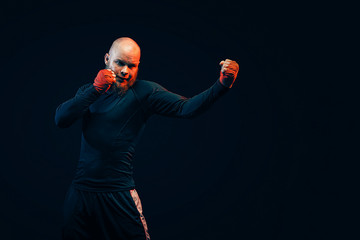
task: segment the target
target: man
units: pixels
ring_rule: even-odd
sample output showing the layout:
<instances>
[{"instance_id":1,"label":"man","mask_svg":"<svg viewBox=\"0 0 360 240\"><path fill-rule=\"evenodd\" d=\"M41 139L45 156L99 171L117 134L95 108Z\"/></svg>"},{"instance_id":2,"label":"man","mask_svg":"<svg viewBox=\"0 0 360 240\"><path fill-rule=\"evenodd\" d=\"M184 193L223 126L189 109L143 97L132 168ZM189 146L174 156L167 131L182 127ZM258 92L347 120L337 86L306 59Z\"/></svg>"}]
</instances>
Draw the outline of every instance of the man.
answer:
<instances>
[{"instance_id":1,"label":"man","mask_svg":"<svg viewBox=\"0 0 360 240\"><path fill-rule=\"evenodd\" d=\"M147 121L151 115L156 114L181 118L190 118L196 116L211 106L213 102L228 91L232 86L236 78L239 68L236 62L228 59L220 62L221 67L220 78L207 90L191 98L187 98L168 91L157 83L143 80L137 80L137 76L141 53L138 44L130 38L124 37L114 41L108 53L105 54L105 69L99 71L93 83L86 84L79 88L75 97L59 105L56 111L55 120L57 126L63 128L68 127L78 119L82 118L82 134L80 158L75 176L66 195L64 206L64 216L63 239L70 240L76 239L113 240L123 239L140 240L150 239L140 200L135 188L135 184L132 176L133 170L132 161L136 145Z\"/></svg>"}]
</instances>

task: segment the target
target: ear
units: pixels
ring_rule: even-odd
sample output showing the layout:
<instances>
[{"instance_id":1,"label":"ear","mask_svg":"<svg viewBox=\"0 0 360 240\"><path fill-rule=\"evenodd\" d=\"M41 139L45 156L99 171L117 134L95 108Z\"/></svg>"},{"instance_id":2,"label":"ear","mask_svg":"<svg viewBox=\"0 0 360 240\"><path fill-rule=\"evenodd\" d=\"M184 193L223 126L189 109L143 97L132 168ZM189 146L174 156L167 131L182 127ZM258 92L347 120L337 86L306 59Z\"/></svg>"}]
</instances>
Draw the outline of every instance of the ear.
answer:
<instances>
[{"instance_id":1,"label":"ear","mask_svg":"<svg viewBox=\"0 0 360 240\"><path fill-rule=\"evenodd\" d=\"M109 55L107 52L104 57L105 64L107 65L109 62Z\"/></svg>"}]
</instances>

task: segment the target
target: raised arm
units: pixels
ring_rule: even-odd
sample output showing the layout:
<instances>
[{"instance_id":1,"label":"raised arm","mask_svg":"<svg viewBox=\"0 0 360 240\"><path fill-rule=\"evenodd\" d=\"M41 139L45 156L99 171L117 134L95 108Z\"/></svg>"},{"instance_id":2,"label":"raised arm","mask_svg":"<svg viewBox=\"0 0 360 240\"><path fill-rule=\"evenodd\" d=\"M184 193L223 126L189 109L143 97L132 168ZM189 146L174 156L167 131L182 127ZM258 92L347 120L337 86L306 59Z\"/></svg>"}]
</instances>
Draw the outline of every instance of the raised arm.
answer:
<instances>
[{"instance_id":1,"label":"raised arm","mask_svg":"<svg viewBox=\"0 0 360 240\"><path fill-rule=\"evenodd\" d=\"M67 101L59 105L56 111L55 118L55 122L58 127L63 128L69 127L71 125L78 119L82 117L86 112L91 104L99 98L101 94L107 91L115 81L115 75L112 71L107 69L103 69L98 72L97 76L92 84L91 83L84 85L80 87L75 96Z\"/></svg>"},{"instance_id":2,"label":"raised arm","mask_svg":"<svg viewBox=\"0 0 360 240\"><path fill-rule=\"evenodd\" d=\"M221 61L222 68L220 72L220 77L211 87L197 95L190 98L187 98L169 91L157 84L152 93L149 97L148 100L150 108L154 113L158 114L172 117L185 118L192 118L197 116L203 112L211 106L216 100L227 92L232 86L237 76L239 68L238 64L234 61L227 59L225 61Z\"/></svg>"},{"instance_id":3,"label":"raised arm","mask_svg":"<svg viewBox=\"0 0 360 240\"><path fill-rule=\"evenodd\" d=\"M149 106L153 113L171 117L184 118L191 118L195 117L210 107L217 99L228 91L228 88L222 85L218 79L210 88L190 98L187 98L175 93L173 93L161 86L156 84L156 88L153 93L149 96L148 100Z\"/></svg>"},{"instance_id":4,"label":"raised arm","mask_svg":"<svg viewBox=\"0 0 360 240\"><path fill-rule=\"evenodd\" d=\"M59 105L56 110L55 119L55 123L59 128L65 128L71 126L75 121L83 116L86 112L91 104L96 101L101 94L97 91L91 83L81 86L74 97Z\"/></svg>"}]
</instances>

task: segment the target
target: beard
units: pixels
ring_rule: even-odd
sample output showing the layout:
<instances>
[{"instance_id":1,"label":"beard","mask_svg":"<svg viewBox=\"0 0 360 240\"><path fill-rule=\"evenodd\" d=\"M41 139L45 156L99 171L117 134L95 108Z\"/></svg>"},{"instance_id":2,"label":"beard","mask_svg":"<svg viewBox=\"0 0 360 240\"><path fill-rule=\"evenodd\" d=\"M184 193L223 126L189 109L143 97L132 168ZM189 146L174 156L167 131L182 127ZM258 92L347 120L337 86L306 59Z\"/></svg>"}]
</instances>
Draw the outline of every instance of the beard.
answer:
<instances>
[{"instance_id":1,"label":"beard","mask_svg":"<svg viewBox=\"0 0 360 240\"><path fill-rule=\"evenodd\" d=\"M115 83L115 84L112 85L112 89L120 96L123 96L134 83L135 83L137 75L137 72L136 75L129 80L130 81L125 81L126 83L125 85L124 82L119 82L117 79Z\"/></svg>"},{"instance_id":2,"label":"beard","mask_svg":"<svg viewBox=\"0 0 360 240\"><path fill-rule=\"evenodd\" d=\"M112 86L111 89L120 96L123 96L128 90L135 82L137 78L138 72L137 70L135 74L129 81L125 81L126 84L123 83L125 82L121 82L117 80L116 81ZM106 67L107 69L111 69L107 66Z\"/></svg>"}]
</instances>

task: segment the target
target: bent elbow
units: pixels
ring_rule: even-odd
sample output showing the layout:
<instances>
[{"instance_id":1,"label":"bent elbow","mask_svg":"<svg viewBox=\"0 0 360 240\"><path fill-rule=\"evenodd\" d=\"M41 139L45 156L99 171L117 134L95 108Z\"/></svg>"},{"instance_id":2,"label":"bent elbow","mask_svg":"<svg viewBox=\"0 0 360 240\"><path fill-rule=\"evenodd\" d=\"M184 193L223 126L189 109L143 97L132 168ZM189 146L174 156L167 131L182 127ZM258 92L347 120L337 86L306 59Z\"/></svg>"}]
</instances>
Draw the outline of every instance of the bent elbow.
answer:
<instances>
[{"instance_id":1,"label":"bent elbow","mask_svg":"<svg viewBox=\"0 0 360 240\"><path fill-rule=\"evenodd\" d=\"M57 110L55 114L55 125L60 128L66 128L70 126L72 122L73 121L69 121L68 117L67 117L63 114Z\"/></svg>"},{"instance_id":2,"label":"bent elbow","mask_svg":"<svg viewBox=\"0 0 360 240\"><path fill-rule=\"evenodd\" d=\"M55 116L55 125L59 128L66 128L70 126L71 125L65 122L67 121L65 121L59 117Z\"/></svg>"},{"instance_id":3,"label":"bent elbow","mask_svg":"<svg viewBox=\"0 0 360 240\"><path fill-rule=\"evenodd\" d=\"M56 110L55 112L55 116L54 121L55 119L55 125L59 128L65 128L69 127L72 123L73 122L69 119L69 115L66 112L62 111L62 105L59 105Z\"/></svg>"}]
</instances>

